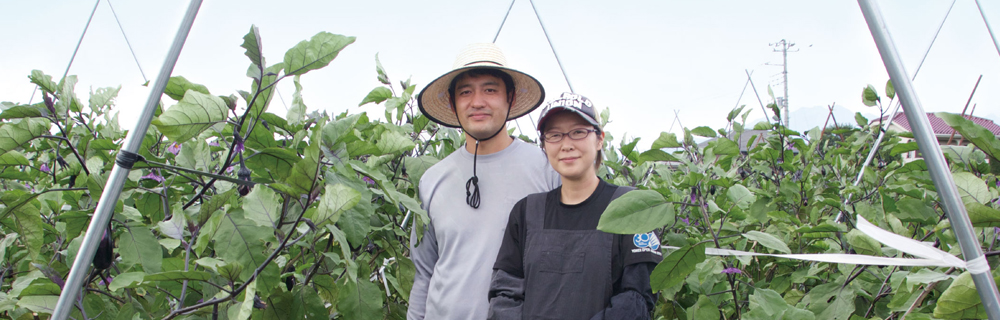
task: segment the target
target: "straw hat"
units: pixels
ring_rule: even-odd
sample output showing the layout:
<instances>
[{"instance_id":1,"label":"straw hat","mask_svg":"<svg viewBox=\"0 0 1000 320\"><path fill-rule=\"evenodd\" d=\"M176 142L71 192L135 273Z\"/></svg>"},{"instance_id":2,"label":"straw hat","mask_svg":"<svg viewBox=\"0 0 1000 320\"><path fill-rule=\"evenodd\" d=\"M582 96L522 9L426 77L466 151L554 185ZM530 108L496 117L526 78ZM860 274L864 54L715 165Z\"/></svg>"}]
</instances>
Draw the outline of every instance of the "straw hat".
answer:
<instances>
[{"instance_id":1,"label":"straw hat","mask_svg":"<svg viewBox=\"0 0 1000 320\"><path fill-rule=\"evenodd\" d=\"M495 69L506 73L513 78L515 93L515 101L509 112L508 120L513 120L530 112L542 104L544 97L544 89L538 80L528 74L506 67L506 60L502 52L495 44L489 43L471 44L458 55L451 71L430 82L418 95L418 105L422 113L431 120L448 127L457 128L461 127L454 110L448 93L449 87L456 76L465 71L482 68Z\"/></svg>"}]
</instances>

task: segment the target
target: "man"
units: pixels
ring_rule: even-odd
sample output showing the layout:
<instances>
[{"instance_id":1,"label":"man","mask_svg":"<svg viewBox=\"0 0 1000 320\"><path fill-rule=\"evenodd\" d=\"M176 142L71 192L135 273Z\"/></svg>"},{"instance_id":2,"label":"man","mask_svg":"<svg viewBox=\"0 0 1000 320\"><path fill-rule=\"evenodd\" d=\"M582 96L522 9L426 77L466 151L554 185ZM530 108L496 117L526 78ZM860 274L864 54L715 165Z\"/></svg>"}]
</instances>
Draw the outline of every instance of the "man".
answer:
<instances>
[{"instance_id":1,"label":"man","mask_svg":"<svg viewBox=\"0 0 1000 320\"><path fill-rule=\"evenodd\" d=\"M415 232L411 241L411 256L417 271L409 300L408 319L485 319L489 306L487 295L494 265L511 208L516 202L529 194L551 190L560 184L559 175L549 166L544 154L535 146L513 138L506 134L506 123L532 111L543 102L544 91L540 83L529 75L507 67L501 51L494 44L477 44L469 47L458 56L453 70L431 82L418 96L418 104L422 113L443 126L461 128L465 135L466 144L427 170L419 181L419 197L430 218L418 245Z\"/></svg>"}]
</instances>

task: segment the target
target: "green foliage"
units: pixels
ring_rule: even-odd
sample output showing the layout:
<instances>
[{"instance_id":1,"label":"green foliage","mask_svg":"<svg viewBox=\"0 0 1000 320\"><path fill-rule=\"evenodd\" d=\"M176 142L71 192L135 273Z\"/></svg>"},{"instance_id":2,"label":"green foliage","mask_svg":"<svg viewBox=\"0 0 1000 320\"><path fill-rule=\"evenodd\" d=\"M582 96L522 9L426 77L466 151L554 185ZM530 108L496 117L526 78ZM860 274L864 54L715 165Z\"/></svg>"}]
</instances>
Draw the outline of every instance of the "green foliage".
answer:
<instances>
[{"instance_id":1,"label":"green foliage","mask_svg":"<svg viewBox=\"0 0 1000 320\"><path fill-rule=\"evenodd\" d=\"M412 99L416 86L408 81L393 83L376 56L374 76L381 82L359 104L385 104L383 121L364 114L307 112L300 75L329 65L355 38L322 32L288 50L280 62L267 66L259 30L253 25L241 43L249 62L249 86L240 92L246 107L237 105L234 97L211 96L208 89L179 76L169 79L167 95L178 102L157 117L138 151L150 162L136 164L117 203L110 235L116 241L114 266L88 284L79 304L89 318L130 319L403 319L416 268L408 256L411 228L429 221L417 198L417 183L424 172L463 143L460 132L438 126L419 114ZM836 265L763 256L706 256L706 248L771 253L849 253L895 256L899 254L833 217L861 215L883 229L958 253L957 244L923 160L904 163L900 156L916 147L890 132L858 186L852 184L876 134L863 116L855 117L860 128L845 127L796 133L778 124L759 123L752 127L769 131L740 146L747 116L742 106L728 113L726 128L686 128L682 137L663 132L648 150L637 150L638 139L615 140L609 132L599 175L612 183L639 187L611 203L600 222L600 230L627 234L656 232L666 256L650 276L652 288L661 294L654 315L666 319L896 319L964 318L984 316L970 276L955 276L947 268ZM51 312L93 212L125 135L113 111L119 87L97 88L85 101L74 92L75 76L57 81L35 69L29 76L49 101L30 105L4 103L0 116L0 318L26 319ZM999 220L997 180L1000 142L986 130L957 115L938 114L976 147L948 148L948 156L955 181L985 251L996 247ZM295 86L291 107L284 116L267 111L276 84L291 75ZM863 103L881 107L879 95L871 85L862 91ZM895 98L891 83L887 83L885 97ZM696 145L694 136L712 139ZM80 308L70 316L85 319ZM250 181L253 187L232 183Z\"/></svg>"}]
</instances>

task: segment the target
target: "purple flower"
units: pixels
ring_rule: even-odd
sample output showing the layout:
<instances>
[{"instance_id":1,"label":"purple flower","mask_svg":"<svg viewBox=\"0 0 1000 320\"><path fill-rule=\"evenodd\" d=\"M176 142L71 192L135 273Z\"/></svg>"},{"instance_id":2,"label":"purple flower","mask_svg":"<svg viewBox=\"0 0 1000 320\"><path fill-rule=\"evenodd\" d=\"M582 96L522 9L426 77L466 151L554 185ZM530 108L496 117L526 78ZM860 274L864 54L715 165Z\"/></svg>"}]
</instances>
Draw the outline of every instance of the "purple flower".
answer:
<instances>
[{"instance_id":1,"label":"purple flower","mask_svg":"<svg viewBox=\"0 0 1000 320\"><path fill-rule=\"evenodd\" d=\"M43 163L40 168L41 171L46 172L50 172L50 169L46 163Z\"/></svg>"},{"instance_id":2,"label":"purple flower","mask_svg":"<svg viewBox=\"0 0 1000 320\"><path fill-rule=\"evenodd\" d=\"M685 218L681 218L681 221L685 223L686 225L690 225L689 219L686 216Z\"/></svg>"},{"instance_id":3,"label":"purple flower","mask_svg":"<svg viewBox=\"0 0 1000 320\"><path fill-rule=\"evenodd\" d=\"M220 146L218 140L214 140L208 143L209 146L218 147Z\"/></svg>"},{"instance_id":4,"label":"purple flower","mask_svg":"<svg viewBox=\"0 0 1000 320\"><path fill-rule=\"evenodd\" d=\"M376 183L375 181L367 176L362 176L362 180L368 184L369 185L375 185Z\"/></svg>"},{"instance_id":5,"label":"purple flower","mask_svg":"<svg viewBox=\"0 0 1000 320\"><path fill-rule=\"evenodd\" d=\"M113 280L113 278L109 277L102 277L98 284L102 286L109 285Z\"/></svg>"},{"instance_id":6,"label":"purple flower","mask_svg":"<svg viewBox=\"0 0 1000 320\"><path fill-rule=\"evenodd\" d=\"M742 274L742 272L740 269L733 267L729 267L731 268L726 268L720 273L727 274Z\"/></svg>"},{"instance_id":7,"label":"purple flower","mask_svg":"<svg viewBox=\"0 0 1000 320\"><path fill-rule=\"evenodd\" d=\"M181 150L181 145L175 142L168 146L169 147L165 150L175 155L176 156Z\"/></svg>"},{"instance_id":8,"label":"purple flower","mask_svg":"<svg viewBox=\"0 0 1000 320\"><path fill-rule=\"evenodd\" d=\"M1000 234L1000 227L994 227L994 233L996 234Z\"/></svg>"},{"instance_id":9,"label":"purple flower","mask_svg":"<svg viewBox=\"0 0 1000 320\"><path fill-rule=\"evenodd\" d=\"M152 172L142 177L139 179L149 179L154 180L158 182L163 182L165 179L161 176L154 172Z\"/></svg>"},{"instance_id":10,"label":"purple flower","mask_svg":"<svg viewBox=\"0 0 1000 320\"><path fill-rule=\"evenodd\" d=\"M227 173L231 173L234 169L234 166L229 166L226 170Z\"/></svg>"},{"instance_id":11,"label":"purple flower","mask_svg":"<svg viewBox=\"0 0 1000 320\"><path fill-rule=\"evenodd\" d=\"M243 139L238 135L236 135L234 141L234 146L233 146L235 153L241 153L243 152L245 148Z\"/></svg>"}]
</instances>

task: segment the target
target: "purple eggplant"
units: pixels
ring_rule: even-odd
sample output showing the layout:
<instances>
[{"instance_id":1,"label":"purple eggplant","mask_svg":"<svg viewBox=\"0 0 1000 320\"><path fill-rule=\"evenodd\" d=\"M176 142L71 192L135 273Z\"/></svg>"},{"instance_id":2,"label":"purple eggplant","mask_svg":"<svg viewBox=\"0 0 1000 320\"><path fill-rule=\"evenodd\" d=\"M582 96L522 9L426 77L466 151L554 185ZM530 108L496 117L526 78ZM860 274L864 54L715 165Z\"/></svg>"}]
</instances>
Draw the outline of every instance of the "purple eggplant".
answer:
<instances>
[{"instance_id":1,"label":"purple eggplant","mask_svg":"<svg viewBox=\"0 0 1000 320\"><path fill-rule=\"evenodd\" d=\"M111 265L114 259L114 254L113 250L114 246L114 241L111 235L111 226L110 222L106 230L105 230L93 259L93 265L98 271L108 269Z\"/></svg>"}]
</instances>

